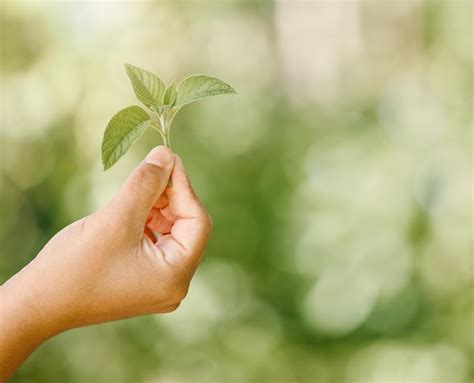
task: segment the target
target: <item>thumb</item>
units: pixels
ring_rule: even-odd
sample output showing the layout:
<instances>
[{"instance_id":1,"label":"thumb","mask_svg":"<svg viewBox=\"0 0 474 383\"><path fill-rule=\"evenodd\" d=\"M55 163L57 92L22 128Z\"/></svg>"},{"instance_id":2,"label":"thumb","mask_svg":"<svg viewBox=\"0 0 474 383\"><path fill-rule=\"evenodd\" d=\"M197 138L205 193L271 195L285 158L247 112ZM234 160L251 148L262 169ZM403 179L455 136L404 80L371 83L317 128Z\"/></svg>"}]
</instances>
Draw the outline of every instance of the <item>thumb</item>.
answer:
<instances>
[{"instance_id":1,"label":"thumb","mask_svg":"<svg viewBox=\"0 0 474 383\"><path fill-rule=\"evenodd\" d=\"M159 197L165 190L168 184L174 164L174 156L170 149L163 146L158 146L151 150L144 160L129 176L117 194L111 202L112 208L120 211L120 215L129 221L142 223L144 224L149 213L154 204Z\"/></svg>"}]
</instances>

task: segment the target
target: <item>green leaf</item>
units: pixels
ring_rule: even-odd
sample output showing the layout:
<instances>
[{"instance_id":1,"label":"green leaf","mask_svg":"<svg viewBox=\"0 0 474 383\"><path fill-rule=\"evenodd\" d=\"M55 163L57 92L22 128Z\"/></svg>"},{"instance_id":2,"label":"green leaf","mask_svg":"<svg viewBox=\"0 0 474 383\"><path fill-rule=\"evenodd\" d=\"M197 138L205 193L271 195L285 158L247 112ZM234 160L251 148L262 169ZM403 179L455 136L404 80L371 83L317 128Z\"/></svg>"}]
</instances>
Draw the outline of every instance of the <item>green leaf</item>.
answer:
<instances>
[{"instance_id":1,"label":"green leaf","mask_svg":"<svg viewBox=\"0 0 474 383\"><path fill-rule=\"evenodd\" d=\"M200 99L203 98L216 95L225 94L236 93L234 89L228 84L219 79L204 75L193 75L186 78L178 85L177 92L178 94L175 106L179 107Z\"/></svg>"},{"instance_id":2,"label":"green leaf","mask_svg":"<svg viewBox=\"0 0 474 383\"><path fill-rule=\"evenodd\" d=\"M147 112L138 106L130 106L120 111L114 115L107 126L103 136L102 149L102 161L105 171L119 160L151 124L151 120Z\"/></svg>"},{"instance_id":3,"label":"green leaf","mask_svg":"<svg viewBox=\"0 0 474 383\"><path fill-rule=\"evenodd\" d=\"M160 106L165 86L161 79L154 74L148 71L129 64L125 64L125 68L128 76L132 84L135 93L138 100L151 109L155 109Z\"/></svg>"},{"instance_id":4,"label":"green leaf","mask_svg":"<svg viewBox=\"0 0 474 383\"><path fill-rule=\"evenodd\" d=\"M166 89L164 93L163 100L163 105L166 105L173 106L176 100L177 96L176 85L175 87L174 82L172 82Z\"/></svg>"}]
</instances>

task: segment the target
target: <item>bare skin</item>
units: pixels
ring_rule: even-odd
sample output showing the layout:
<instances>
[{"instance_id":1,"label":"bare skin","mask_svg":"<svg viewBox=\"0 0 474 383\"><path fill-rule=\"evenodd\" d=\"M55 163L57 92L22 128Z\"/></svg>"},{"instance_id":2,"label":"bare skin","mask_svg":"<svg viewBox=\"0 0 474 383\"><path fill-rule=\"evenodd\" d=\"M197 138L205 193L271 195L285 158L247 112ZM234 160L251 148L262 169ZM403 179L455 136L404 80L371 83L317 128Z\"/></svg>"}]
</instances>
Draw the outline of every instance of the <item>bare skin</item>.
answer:
<instances>
[{"instance_id":1,"label":"bare skin","mask_svg":"<svg viewBox=\"0 0 474 383\"><path fill-rule=\"evenodd\" d=\"M34 260L0 287L0 382L5 382L38 346L52 336L73 328L146 314L171 312L177 308L187 292L190 281L200 261L211 230L211 220L191 187L180 158L161 145L152 150L147 157L134 171L111 201L104 207L91 215L73 223L62 230L51 239ZM153 232L163 233L157 240ZM171 175L172 187L167 187Z\"/></svg>"}]
</instances>

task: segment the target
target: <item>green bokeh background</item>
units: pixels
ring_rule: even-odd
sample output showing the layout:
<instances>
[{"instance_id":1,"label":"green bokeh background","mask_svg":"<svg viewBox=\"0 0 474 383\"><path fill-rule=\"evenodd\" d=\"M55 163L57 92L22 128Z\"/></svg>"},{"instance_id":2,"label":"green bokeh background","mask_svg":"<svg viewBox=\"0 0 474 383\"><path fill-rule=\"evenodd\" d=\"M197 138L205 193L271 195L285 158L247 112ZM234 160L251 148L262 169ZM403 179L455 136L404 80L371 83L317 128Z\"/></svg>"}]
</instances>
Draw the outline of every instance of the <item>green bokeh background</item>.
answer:
<instances>
[{"instance_id":1,"label":"green bokeh background","mask_svg":"<svg viewBox=\"0 0 474 383\"><path fill-rule=\"evenodd\" d=\"M103 205L147 152L160 142L158 134L149 131L113 169L103 173L100 162L101 135L109 119L119 109L136 102L122 66L125 61L158 73L166 83L196 72L217 76L233 84L239 95L215 98L186 107L175 120L171 145L182 157L197 191L214 220L214 231L203 262L180 309L172 314L148 316L70 331L48 341L30 357L11 382L143 382L147 383L262 382L374 383L415 382L463 383L474 380L472 213L473 2L467 1L215 1L99 2L1 1L1 7L0 256L0 279L2 283L29 262L56 231Z\"/></svg>"}]
</instances>

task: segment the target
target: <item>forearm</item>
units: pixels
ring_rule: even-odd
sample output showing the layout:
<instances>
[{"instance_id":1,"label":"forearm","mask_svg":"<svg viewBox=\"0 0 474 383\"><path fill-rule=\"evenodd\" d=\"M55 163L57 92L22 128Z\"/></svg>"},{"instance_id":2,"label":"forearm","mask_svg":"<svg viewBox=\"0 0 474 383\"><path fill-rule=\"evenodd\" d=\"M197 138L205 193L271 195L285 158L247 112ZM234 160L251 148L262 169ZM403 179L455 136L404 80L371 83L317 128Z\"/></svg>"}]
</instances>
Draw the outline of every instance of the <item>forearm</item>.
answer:
<instances>
[{"instance_id":1,"label":"forearm","mask_svg":"<svg viewBox=\"0 0 474 383\"><path fill-rule=\"evenodd\" d=\"M54 322L45 320L45 314L42 310L41 304L42 300L38 299L41 292L41 286L35 286L30 277L31 272L27 267L14 276L0 287L0 382L5 382L38 346L57 332L52 323Z\"/></svg>"}]
</instances>

